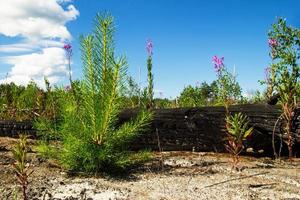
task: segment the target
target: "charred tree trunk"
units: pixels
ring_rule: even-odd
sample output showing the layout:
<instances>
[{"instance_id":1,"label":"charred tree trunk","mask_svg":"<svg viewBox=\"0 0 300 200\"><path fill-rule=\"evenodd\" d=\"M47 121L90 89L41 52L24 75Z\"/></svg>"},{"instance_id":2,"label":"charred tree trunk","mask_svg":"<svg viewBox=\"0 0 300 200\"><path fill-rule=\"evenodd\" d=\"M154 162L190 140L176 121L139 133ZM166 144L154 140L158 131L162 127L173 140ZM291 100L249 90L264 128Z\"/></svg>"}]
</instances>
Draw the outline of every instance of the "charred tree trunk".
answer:
<instances>
[{"instance_id":1,"label":"charred tree trunk","mask_svg":"<svg viewBox=\"0 0 300 200\"><path fill-rule=\"evenodd\" d=\"M135 150L145 148L145 147L154 150L158 150L158 145L156 129L158 130L161 148L166 151L170 150L205 151L226 152L224 145L225 129L225 107L202 107L200 108L189 108L163 109L155 110L154 118L151 127L145 133L141 135L133 142L132 147ZM242 112L248 116L250 120L249 125L254 127L254 131L246 143L246 147L253 149L253 153L263 152L262 155L273 155L272 140L272 135L275 124L281 114L280 106L260 105L243 105L231 106L229 109L230 113ZM299 109L297 113L298 117L294 123L293 131L297 134L294 149L295 153L300 153L300 122ZM282 120L279 120L275 129L275 145L277 152L280 145L280 133L282 133ZM121 113L120 118L121 121L126 121L136 115L136 110L127 110ZM287 147L283 146L283 153L287 153Z\"/></svg>"},{"instance_id":2,"label":"charred tree trunk","mask_svg":"<svg viewBox=\"0 0 300 200\"><path fill-rule=\"evenodd\" d=\"M158 136L161 149L165 151L179 151L183 150L190 151L205 151L226 152L224 147L225 127L225 107L202 107L200 108L187 108L165 109L160 109L154 110L155 114L151 126L132 143L131 148L137 150L146 148L154 150L158 150ZM228 110L232 113L241 112L245 114L249 117L250 121L249 125L254 127L254 132L246 143L246 147L253 149L254 153L263 150L266 155L273 155L272 140L273 127L281 114L281 110L279 106L261 105L243 105L231 106ZM30 122L5 122L0 122L0 136L16 137L20 133L27 133L35 138L35 133ZM294 149L294 153L299 156L300 152L300 109L296 110L292 127L292 132L296 134ZM280 139L279 135L283 132L284 121L279 120L275 129L275 147L278 152L280 144ZM132 109L125 110L120 114L119 119L120 123L127 121L136 116L137 110ZM285 145L282 152L287 156L288 150Z\"/></svg>"}]
</instances>

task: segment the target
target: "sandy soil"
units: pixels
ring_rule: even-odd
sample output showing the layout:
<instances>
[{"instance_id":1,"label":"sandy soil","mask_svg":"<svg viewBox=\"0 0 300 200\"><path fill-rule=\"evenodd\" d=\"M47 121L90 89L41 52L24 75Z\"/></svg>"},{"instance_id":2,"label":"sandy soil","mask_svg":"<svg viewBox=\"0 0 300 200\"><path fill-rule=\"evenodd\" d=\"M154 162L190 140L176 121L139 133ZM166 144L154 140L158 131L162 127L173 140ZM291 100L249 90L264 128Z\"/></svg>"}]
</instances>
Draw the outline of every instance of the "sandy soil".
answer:
<instances>
[{"instance_id":1,"label":"sandy soil","mask_svg":"<svg viewBox=\"0 0 300 200\"><path fill-rule=\"evenodd\" d=\"M151 199L155 200L172 199L247 199L276 199L293 200L300 199L300 158L295 159L291 162L287 160L276 161L269 158L264 158L242 157L240 166L241 170L237 171L231 169L230 158L229 154L192 152L170 152L156 153L151 161L121 177L111 177L106 175L90 176L86 176L82 174L71 175L59 167L52 161L46 161L41 159L33 152L28 155L34 171L30 178L29 199L76 199L80 200L87 199L91 200L110 199ZM11 165L13 162L10 150L12 145L15 141L9 138L0 138L0 200L12 199L13 195L19 191Z\"/></svg>"}]
</instances>

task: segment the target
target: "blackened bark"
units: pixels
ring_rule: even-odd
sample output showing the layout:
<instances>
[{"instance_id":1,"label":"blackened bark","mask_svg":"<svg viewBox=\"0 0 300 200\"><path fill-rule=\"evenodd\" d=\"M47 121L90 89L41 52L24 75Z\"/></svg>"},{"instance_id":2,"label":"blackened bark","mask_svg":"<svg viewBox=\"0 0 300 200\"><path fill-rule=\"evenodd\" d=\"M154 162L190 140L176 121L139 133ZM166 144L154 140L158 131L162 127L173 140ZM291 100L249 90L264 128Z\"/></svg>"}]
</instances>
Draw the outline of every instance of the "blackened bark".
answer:
<instances>
[{"instance_id":1,"label":"blackened bark","mask_svg":"<svg viewBox=\"0 0 300 200\"><path fill-rule=\"evenodd\" d=\"M225 152L224 144L225 130L225 107L202 107L200 108L187 108L165 109L160 109L154 110L154 118L149 129L144 131L140 136L134 140L130 148L137 150L146 148L158 151L157 128L160 141L161 148L166 151L170 150L178 151L182 150L193 151L206 151ZM247 148L253 148L255 153L261 150L265 151L265 155L273 155L272 142L272 134L275 123L280 115L281 111L280 107L260 104L254 105L239 105L230 107L229 111L233 114L237 112L241 112L245 114L249 117L250 121L249 125L254 127L254 132L246 143ZM33 128L31 122L5 122L0 122L0 136L5 136L16 137L20 133L26 133L34 137L36 136L36 132ZM296 135L295 139L294 154L300 155L300 108L295 113L292 130ZM137 114L139 110L129 109L120 113L119 119L120 123L133 119ZM277 136L282 132L283 121L280 120L275 129L276 139L275 144L278 151L281 139ZM285 145L282 153L289 153Z\"/></svg>"}]
</instances>

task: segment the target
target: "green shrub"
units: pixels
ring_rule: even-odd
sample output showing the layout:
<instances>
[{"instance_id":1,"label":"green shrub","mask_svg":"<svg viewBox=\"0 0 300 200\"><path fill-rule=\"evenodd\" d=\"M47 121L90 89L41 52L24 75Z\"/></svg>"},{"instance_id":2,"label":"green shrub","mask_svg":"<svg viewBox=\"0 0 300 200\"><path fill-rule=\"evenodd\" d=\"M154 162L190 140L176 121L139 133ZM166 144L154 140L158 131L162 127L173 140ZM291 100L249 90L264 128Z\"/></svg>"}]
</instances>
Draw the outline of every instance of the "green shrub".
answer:
<instances>
[{"instance_id":1,"label":"green shrub","mask_svg":"<svg viewBox=\"0 0 300 200\"><path fill-rule=\"evenodd\" d=\"M283 142L287 145L289 153L289 158L293 157L293 149L295 137L295 132L293 129L293 125L295 118L294 114L297 108L299 108L299 94L300 66L299 64L300 54L299 50L300 46L300 29L289 26L283 18L279 18L277 22L273 24L268 34L269 38L268 42L270 47L270 55L272 59L272 63L270 67L267 68L268 73L267 80L263 82L266 83L268 87L269 93L269 97L275 94L279 94L279 104L281 105L283 122ZM277 155L274 148L275 157L277 157Z\"/></svg>"},{"instance_id":2,"label":"green shrub","mask_svg":"<svg viewBox=\"0 0 300 200\"><path fill-rule=\"evenodd\" d=\"M217 83L218 82L214 81L210 84L204 82L199 86L194 87L190 85L184 88L182 92L181 92L179 96L178 101L180 107L196 107L214 105L215 102L216 104L217 94Z\"/></svg>"}]
</instances>

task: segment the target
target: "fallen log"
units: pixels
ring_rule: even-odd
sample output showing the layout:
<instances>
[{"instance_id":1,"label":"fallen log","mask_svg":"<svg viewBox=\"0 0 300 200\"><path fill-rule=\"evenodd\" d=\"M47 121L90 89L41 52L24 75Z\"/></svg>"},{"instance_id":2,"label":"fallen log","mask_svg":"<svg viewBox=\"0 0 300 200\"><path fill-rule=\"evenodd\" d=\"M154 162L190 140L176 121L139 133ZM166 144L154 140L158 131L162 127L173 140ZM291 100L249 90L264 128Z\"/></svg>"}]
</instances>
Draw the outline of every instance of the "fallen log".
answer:
<instances>
[{"instance_id":1,"label":"fallen log","mask_svg":"<svg viewBox=\"0 0 300 200\"><path fill-rule=\"evenodd\" d=\"M131 149L134 150L145 149L158 150L158 140L163 151L206 151L225 152L224 144L225 132L224 122L225 114L225 108L220 106L217 107L183 108L167 109L160 109L154 110L154 117L148 130L141 134L132 142ZM272 142L272 135L275 124L281 114L280 107L262 104L256 104L254 105L241 105L231 106L229 109L231 113L241 112L245 114L249 117L250 121L249 125L254 127L254 132L247 142L246 146L253 149L254 153L263 151L265 155L273 155ZM36 136L36 131L32 128L32 123L28 121L24 122L0 121L0 136L17 137L19 133L26 133L34 137ZM295 113L295 120L293 129L296 134L294 151L298 156L300 153L300 108ZM131 119L137 115L138 110L133 109L129 109L121 112L119 116L119 122L122 123ZM282 133L282 120L279 120L275 129L275 145L278 151L280 144L280 133ZM283 153L287 150L284 144L283 149Z\"/></svg>"},{"instance_id":2,"label":"fallen log","mask_svg":"<svg viewBox=\"0 0 300 200\"><path fill-rule=\"evenodd\" d=\"M158 139L162 149L165 151L178 151L182 150L187 151L206 151L225 152L224 144L225 132L225 107L201 107L199 108L188 108L162 109L154 110L154 118L150 128L145 133L141 135L133 142L132 147L135 150L144 148L148 148L152 150L158 150ZM247 148L252 148L254 153L260 152L264 152L264 155L273 155L272 140L272 135L275 124L281 114L280 107L262 104L257 104L255 105L239 105L231 106L229 109L232 114L239 112L246 114L250 120L249 125L254 127L253 133L246 143ZM294 130L297 134L295 141L295 154L300 153L300 110L296 111L297 116L294 125ZM278 137L282 131L282 125L283 121L279 120L275 129L275 146L278 151L280 144L280 137ZM135 110L125 110L120 115L120 120L123 122L128 120L136 115L137 111ZM283 153L286 153L286 147L283 145Z\"/></svg>"}]
</instances>

